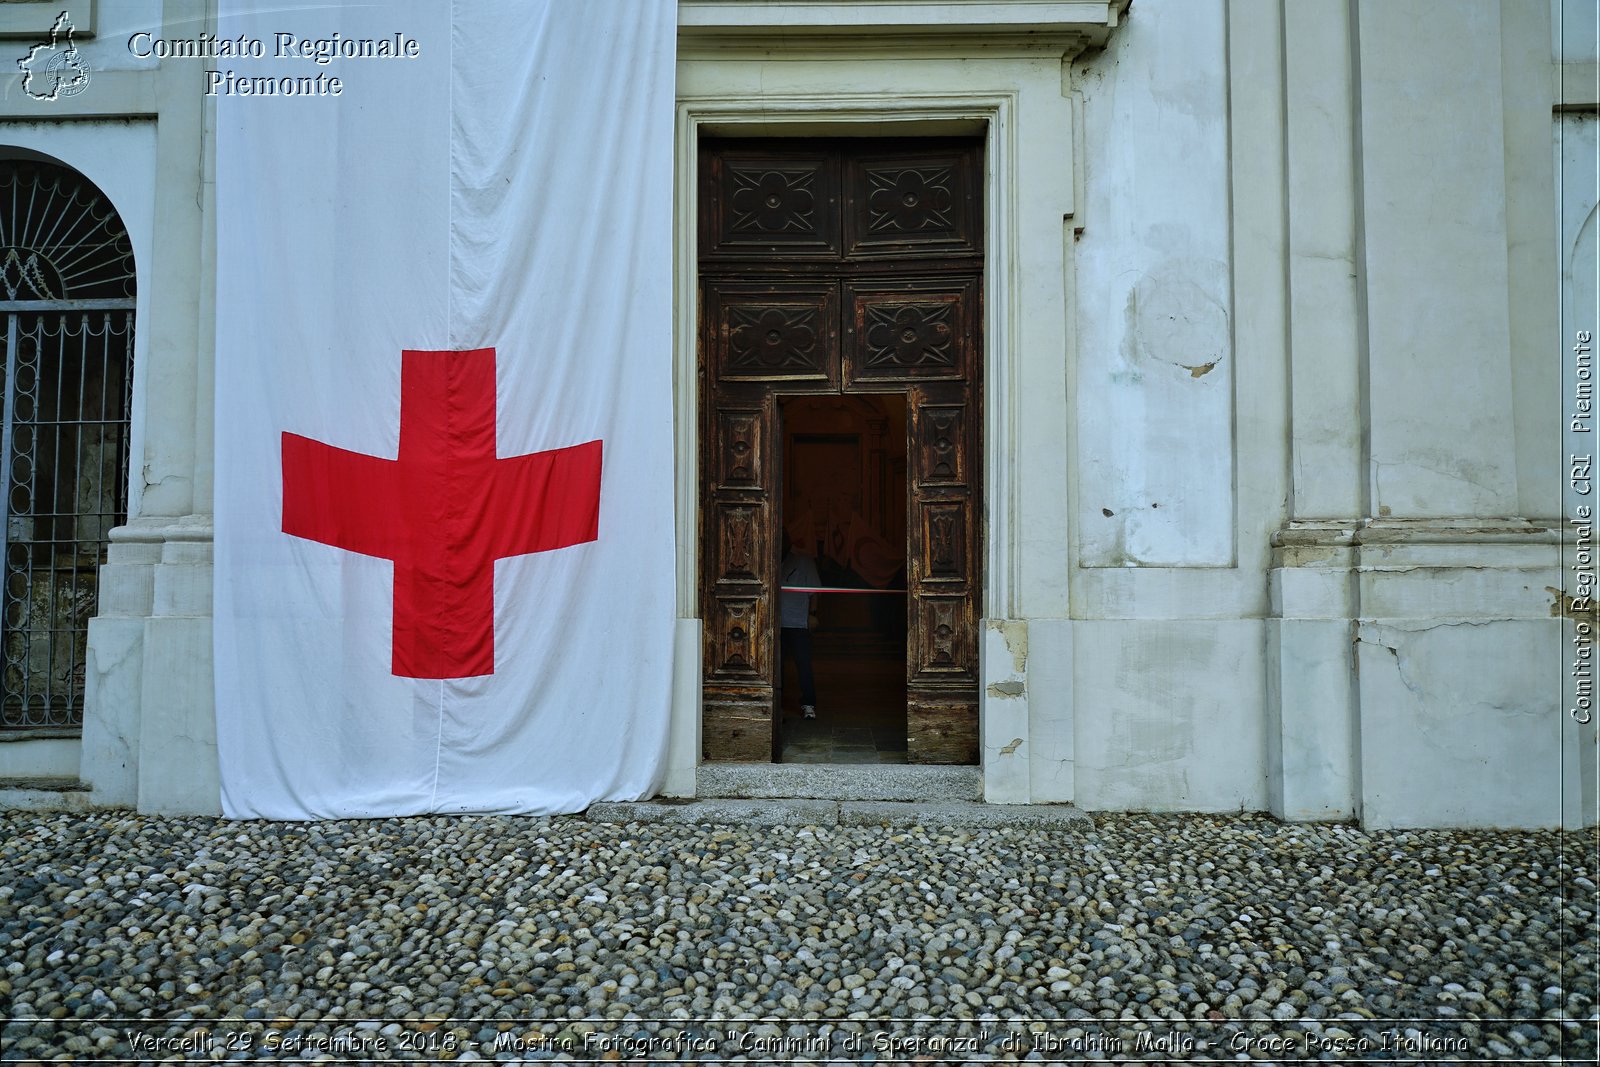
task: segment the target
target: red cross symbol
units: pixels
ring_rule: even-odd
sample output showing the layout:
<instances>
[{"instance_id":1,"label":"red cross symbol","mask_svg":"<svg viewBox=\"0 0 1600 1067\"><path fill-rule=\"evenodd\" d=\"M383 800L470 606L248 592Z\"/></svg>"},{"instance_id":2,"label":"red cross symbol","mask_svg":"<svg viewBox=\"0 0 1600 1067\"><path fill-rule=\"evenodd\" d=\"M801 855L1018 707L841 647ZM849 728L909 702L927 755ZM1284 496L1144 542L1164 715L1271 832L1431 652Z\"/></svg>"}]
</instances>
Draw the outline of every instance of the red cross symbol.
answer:
<instances>
[{"instance_id":1,"label":"red cross symbol","mask_svg":"<svg viewBox=\"0 0 1600 1067\"><path fill-rule=\"evenodd\" d=\"M403 351L398 459L391 460L341 449L285 431L282 436L284 533L394 562L392 668L397 677L460 678L494 673L493 563L498 559L570 546L597 539L602 455L601 440L509 458L496 457L495 349L462 351Z\"/></svg>"}]
</instances>

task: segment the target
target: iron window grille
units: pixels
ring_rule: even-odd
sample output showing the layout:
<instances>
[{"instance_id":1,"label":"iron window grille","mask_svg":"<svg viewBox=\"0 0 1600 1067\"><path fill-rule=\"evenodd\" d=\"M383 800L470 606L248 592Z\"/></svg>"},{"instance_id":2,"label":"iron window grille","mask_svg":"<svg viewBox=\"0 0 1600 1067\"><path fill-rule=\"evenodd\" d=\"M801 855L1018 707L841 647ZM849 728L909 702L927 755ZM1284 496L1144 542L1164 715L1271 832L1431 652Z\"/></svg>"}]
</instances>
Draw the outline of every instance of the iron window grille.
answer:
<instances>
[{"instance_id":1,"label":"iron window grille","mask_svg":"<svg viewBox=\"0 0 1600 1067\"><path fill-rule=\"evenodd\" d=\"M88 620L96 614L98 568L105 562L110 530L126 521L134 334L135 269L130 238L111 204L92 183L67 167L43 162L0 159L0 313L3 317L3 422L0 426L0 500L4 500L4 522L0 529L0 731L75 729L82 725Z\"/></svg>"}]
</instances>

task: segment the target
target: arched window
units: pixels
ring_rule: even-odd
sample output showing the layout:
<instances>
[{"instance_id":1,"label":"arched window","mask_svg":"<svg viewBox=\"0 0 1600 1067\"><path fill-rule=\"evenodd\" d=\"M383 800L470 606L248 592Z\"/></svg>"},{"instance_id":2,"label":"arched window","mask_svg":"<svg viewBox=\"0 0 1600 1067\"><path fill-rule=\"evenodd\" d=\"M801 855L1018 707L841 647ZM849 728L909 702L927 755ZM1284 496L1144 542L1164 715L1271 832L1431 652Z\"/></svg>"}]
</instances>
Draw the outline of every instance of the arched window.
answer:
<instances>
[{"instance_id":1,"label":"arched window","mask_svg":"<svg viewBox=\"0 0 1600 1067\"><path fill-rule=\"evenodd\" d=\"M0 159L0 343L3 347L3 424L0 428L0 501L4 502L3 579L0 583L0 730L67 730L82 725L87 623L97 610L97 569L104 562L110 529L126 521L130 398L134 339L134 262L128 233L108 199L87 179L63 165L30 159Z\"/></svg>"}]
</instances>

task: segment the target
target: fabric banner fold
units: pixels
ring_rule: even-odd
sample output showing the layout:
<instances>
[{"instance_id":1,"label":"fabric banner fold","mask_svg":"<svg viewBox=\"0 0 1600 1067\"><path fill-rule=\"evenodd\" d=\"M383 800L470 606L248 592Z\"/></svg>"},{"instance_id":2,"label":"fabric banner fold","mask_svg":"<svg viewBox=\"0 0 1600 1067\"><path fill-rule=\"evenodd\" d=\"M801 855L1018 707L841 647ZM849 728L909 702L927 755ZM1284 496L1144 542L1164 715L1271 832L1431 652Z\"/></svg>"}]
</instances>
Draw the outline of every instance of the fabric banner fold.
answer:
<instances>
[{"instance_id":1,"label":"fabric banner fold","mask_svg":"<svg viewBox=\"0 0 1600 1067\"><path fill-rule=\"evenodd\" d=\"M222 5L217 36L261 43L260 55L217 59L216 531L215 630L217 721L224 813L233 818L311 819L467 812L549 814L653 793L664 767L671 685L674 590L671 338L671 222L675 0L512 0L282 8L244 1Z\"/></svg>"}]
</instances>

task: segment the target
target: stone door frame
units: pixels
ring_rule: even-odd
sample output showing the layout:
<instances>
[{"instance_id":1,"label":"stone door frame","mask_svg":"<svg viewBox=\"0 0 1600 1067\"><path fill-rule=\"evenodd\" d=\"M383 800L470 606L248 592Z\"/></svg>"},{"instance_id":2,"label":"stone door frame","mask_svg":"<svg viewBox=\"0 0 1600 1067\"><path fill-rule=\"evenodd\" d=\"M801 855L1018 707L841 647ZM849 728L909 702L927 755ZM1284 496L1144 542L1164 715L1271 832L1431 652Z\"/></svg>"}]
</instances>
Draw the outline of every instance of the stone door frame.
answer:
<instances>
[{"instance_id":1,"label":"stone door frame","mask_svg":"<svg viewBox=\"0 0 1600 1067\"><path fill-rule=\"evenodd\" d=\"M979 638L982 643L988 620L1009 618L1017 598L1011 518L1015 513L1016 479L1008 461L1012 452L1015 369L1012 340L1017 332L1013 251L1018 245L1016 91L943 96L912 94L863 97L820 94L762 95L758 98L680 97L675 128L674 249L674 304L675 502L677 625L669 764L663 793L681 796L695 795L694 775L700 761L702 635L699 616L699 446L697 258L699 142L702 136L748 137L874 135L918 138L981 133L985 143L984 210L983 416L981 449L984 491L981 515L983 556ZM979 671L979 696L1003 676L989 677L995 657L981 656ZM979 700L980 767L984 763L986 702Z\"/></svg>"}]
</instances>

